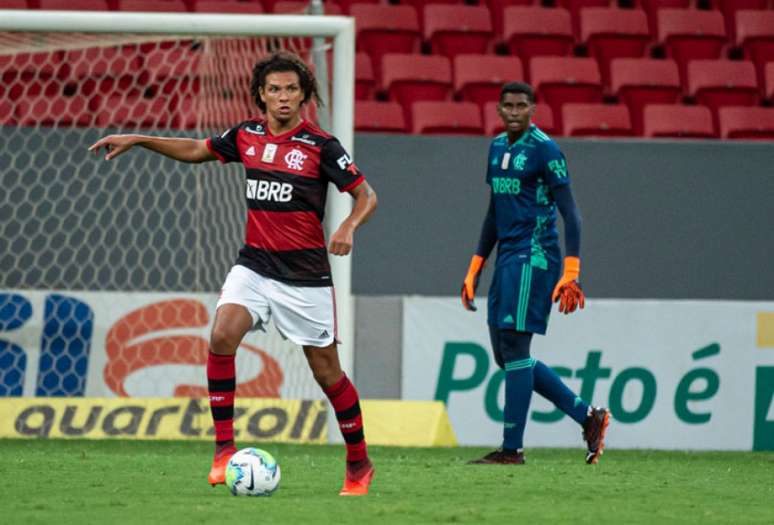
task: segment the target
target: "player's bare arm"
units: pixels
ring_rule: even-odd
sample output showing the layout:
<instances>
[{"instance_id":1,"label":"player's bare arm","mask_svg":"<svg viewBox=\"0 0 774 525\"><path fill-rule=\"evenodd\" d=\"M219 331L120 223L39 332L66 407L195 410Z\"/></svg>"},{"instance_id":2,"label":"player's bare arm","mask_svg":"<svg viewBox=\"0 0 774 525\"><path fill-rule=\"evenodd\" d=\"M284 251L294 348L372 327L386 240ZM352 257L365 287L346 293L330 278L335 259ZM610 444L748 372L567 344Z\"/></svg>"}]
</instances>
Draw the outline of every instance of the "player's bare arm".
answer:
<instances>
[{"instance_id":1,"label":"player's bare arm","mask_svg":"<svg viewBox=\"0 0 774 525\"><path fill-rule=\"evenodd\" d=\"M133 134L126 134L122 135L110 135L101 139L88 148L96 154L104 147L107 152L104 160L111 160L135 146L140 146L179 161L191 163L198 163L215 160L217 158L208 150L205 139L175 138L157 137Z\"/></svg>"},{"instance_id":2,"label":"player's bare arm","mask_svg":"<svg viewBox=\"0 0 774 525\"><path fill-rule=\"evenodd\" d=\"M354 231L368 220L375 210L378 203L378 199L374 190L368 183L364 181L349 192L355 201L352 211L339 227L332 235L329 242L329 252L334 255L348 255L352 250Z\"/></svg>"}]
</instances>

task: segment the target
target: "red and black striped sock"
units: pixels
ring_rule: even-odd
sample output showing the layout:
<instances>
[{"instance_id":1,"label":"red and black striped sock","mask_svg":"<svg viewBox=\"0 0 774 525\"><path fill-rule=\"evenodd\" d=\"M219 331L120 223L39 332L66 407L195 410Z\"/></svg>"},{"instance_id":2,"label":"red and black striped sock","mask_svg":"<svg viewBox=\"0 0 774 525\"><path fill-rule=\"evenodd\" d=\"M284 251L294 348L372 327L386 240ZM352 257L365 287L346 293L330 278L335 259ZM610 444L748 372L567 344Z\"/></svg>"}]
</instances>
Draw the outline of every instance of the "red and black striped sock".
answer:
<instances>
[{"instance_id":1,"label":"red and black striped sock","mask_svg":"<svg viewBox=\"0 0 774 525\"><path fill-rule=\"evenodd\" d=\"M209 400L215 431L215 437L217 450L221 450L227 447L233 447L234 436L233 425L235 389L236 388L235 367L235 355L221 355L210 352L208 356L207 369Z\"/></svg>"},{"instance_id":2,"label":"red and black striped sock","mask_svg":"<svg viewBox=\"0 0 774 525\"><path fill-rule=\"evenodd\" d=\"M359 397L357 391L345 374L335 385L324 390L335 411L339 426L346 444L347 456L347 462L358 462L368 458L364 435L361 411L359 403Z\"/></svg>"}]
</instances>

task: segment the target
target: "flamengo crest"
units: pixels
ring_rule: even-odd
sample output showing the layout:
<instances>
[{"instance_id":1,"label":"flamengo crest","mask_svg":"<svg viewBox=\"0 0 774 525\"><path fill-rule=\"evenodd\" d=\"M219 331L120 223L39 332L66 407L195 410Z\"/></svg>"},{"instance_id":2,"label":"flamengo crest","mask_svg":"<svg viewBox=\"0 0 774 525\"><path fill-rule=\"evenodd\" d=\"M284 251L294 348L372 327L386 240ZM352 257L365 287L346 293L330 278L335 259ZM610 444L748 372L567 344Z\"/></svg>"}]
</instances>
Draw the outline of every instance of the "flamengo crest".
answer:
<instances>
[{"instance_id":1,"label":"flamengo crest","mask_svg":"<svg viewBox=\"0 0 774 525\"><path fill-rule=\"evenodd\" d=\"M300 171L303 169L303 164L308 156L301 151L297 149L293 149L285 155L284 159L288 167L288 168Z\"/></svg>"}]
</instances>

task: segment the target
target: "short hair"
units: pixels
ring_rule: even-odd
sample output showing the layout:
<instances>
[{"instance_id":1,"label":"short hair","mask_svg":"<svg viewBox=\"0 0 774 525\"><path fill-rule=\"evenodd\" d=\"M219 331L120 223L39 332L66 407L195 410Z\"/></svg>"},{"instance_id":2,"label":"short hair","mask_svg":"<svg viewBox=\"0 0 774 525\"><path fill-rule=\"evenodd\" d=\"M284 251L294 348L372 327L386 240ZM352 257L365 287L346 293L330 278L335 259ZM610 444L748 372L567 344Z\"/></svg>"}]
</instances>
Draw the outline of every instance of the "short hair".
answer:
<instances>
[{"instance_id":1,"label":"short hair","mask_svg":"<svg viewBox=\"0 0 774 525\"><path fill-rule=\"evenodd\" d=\"M293 53L285 51L278 51L258 61L253 68L252 77L250 86L251 94L260 110L265 113L266 105L260 98L260 89L265 87L266 78L270 73L281 72L294 72L298 75L300 86L304 94L303 105L312 99L318 106L322 106L317 81L313 73L300 57Z\"/></svg>"},{"instance_id":2,"label":"short hair","mask_svg":"<svg viewBox=\"0 0 774 525\"><path fill-rule=\"evenodd\" d=\"M528 84L521 82L511 82L503 85L501 89L500 96L500 101L501 103L506 94L510 93L517 94L525 94L531 104L535 104L535 96L532 87Z\"/></svg>"}]
</instances>

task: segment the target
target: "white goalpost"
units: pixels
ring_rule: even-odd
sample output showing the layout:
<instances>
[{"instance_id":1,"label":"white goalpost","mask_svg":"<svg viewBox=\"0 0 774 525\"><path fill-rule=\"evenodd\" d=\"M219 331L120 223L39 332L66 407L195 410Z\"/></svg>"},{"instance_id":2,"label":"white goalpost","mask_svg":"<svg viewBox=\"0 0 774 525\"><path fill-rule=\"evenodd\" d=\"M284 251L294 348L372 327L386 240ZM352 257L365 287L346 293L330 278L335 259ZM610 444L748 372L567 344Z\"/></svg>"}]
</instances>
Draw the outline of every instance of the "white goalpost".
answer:
<instances>
[{"instance_id":1,"label":"white goalpost","mask_svg":"<svg viewBox=\"0 0 774 525\"><path fill-rule=\"evenodd\" d=\"M235 243L241 243L242 218L222 215L218 208L243 206L241 193L230 179L209 176L219 169L242 174L229 166L202 168L190 196L180 190L192 168L176 167L163 160L149 160L138 155L111 168L120 174L135 174L140 180L122 192L106 191L108 182L85 180L103 169L84 154L88 141L109 129L174 135L181 131L200 138L249 118L246 93L256 48L262 52L300 45L308 56L326 56L310 44L324 42L332 48L330 107L311 111L330 111L331 132L353 154L354 88L354 19L340 16L193 14L10 10L0 10L0 74L7 74L0 89L0 138L7 144L0 154L0 176L7 192L0 205L10 220L3 233L3 289L19 289L143 291L215 292L225 274L216 274L236 256ZM354 373L354 304L351 288L351 257L330 257L336 291L341 363L348 374ZM339 224L351 211L351 197L329 188L326 233ZM30 164L46 176L46 181L32 180L24 167ZM90 206L114 200L114 211L94 211ZM163 75L138 69L140 63L149 68L158 58ZM64 245L65 256L46 252L50 244ZM168 185L148 175L156 171L170 176ZM199 73L184 72L194 54ZM121 266L127 260L138 261L138 270ZM186 254L174 249L177 244L191 243ZM49 53L52 61L36 62L43 52ZM40 205L39 192L51 202ZM39 149L47 151L47 158L36 156ZM292 395L307 396L307 390ZM45 215L59 216L47 221Z\"/></svg>"}]
</instances>

